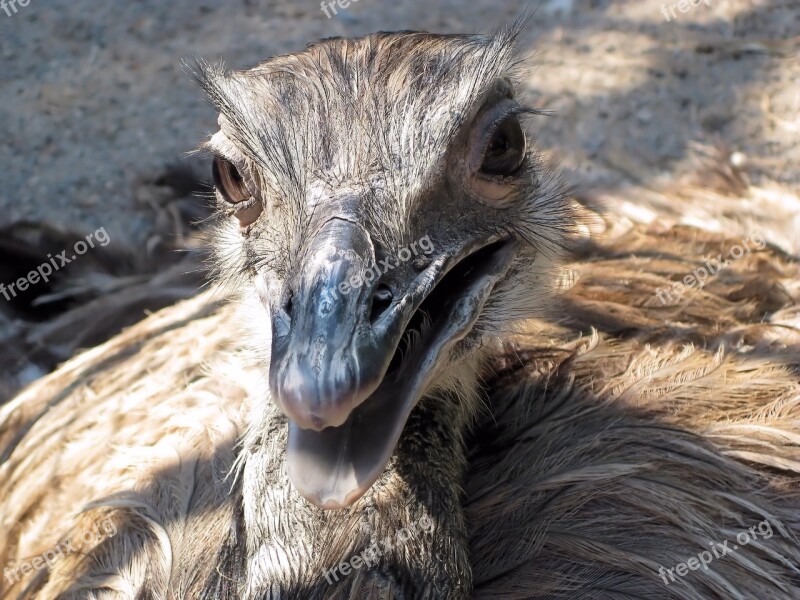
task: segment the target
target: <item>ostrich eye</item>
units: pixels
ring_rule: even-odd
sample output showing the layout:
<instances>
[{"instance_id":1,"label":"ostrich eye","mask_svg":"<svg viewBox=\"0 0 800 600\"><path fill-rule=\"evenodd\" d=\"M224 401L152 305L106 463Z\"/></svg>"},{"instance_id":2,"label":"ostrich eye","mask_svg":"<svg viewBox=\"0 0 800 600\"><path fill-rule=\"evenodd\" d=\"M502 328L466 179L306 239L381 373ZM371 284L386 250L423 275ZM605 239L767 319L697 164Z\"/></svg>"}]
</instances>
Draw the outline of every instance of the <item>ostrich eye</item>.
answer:
<instances>
[{"instance_id":1,"label":"ostrich eye","mask_svg":"<svg viewBox=\"0 0 800 600\"><path fill-rule=\"evenodd\" d=\"M505 117L494 129L485 150L480 170L484 174L499 176L505 176L513 174L521 165L525 157L526 141L522 127L516 115L512 114Z\"/></svg>"},{"instance_id":2,"label":"ostrich eye","mask_svg":"<svg viewBox=\"0 0 800 600\"><path fill-rule=\"evenodd\" d=\"M252 181L246 181L240 172L230 160L217 156L214 160L212 166L212 175L215 186L226 202L233 205L233 213L239 221L240 227L245 233L249 232L249 227L255 223L263 211L263 206L257 195Z\"/></svg>"},{"instance_id":3,"label":"ostrich eye","mask_svg":"<svg viewBox=\"0 0 800 600\"><path fill-rule=\"evenodd\" d=\"M232 162L222 157L217 156L214 159L212 167L212 173L214 184L226 201L232 204L238 204L249 200L252 196L242 176L239 171Z\"/></svg>"}]
</instances>

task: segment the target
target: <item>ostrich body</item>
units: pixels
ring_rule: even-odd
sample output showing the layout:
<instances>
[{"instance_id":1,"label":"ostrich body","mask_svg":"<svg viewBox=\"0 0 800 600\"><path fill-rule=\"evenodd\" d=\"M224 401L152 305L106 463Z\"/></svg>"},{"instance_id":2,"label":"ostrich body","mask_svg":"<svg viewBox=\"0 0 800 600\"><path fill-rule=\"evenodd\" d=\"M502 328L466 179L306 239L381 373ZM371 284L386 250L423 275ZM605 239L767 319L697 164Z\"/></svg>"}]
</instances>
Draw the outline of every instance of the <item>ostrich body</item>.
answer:
<instances>
[{"instance_id":1,"label":"ostrich body","mask_svg":"<svg viewBox=\"0 0 800 600\"><path fill-rule=\"evenodd\" d=\"M515 99L511 31L494 37L380 33L357 40L331 39L240 73L202 67L199 78L220 110L220 131L209 140L221 218L216 237L217 263L225 302L208 293L158 313L37 382L0 410L0 565L18 565L110 522L114 532L0 583L6 598L460 599L465 598L798 598L799 442L798 324L791 307L798 299L799 264L774 246L738 260L700 293L664 307L654 293L736 240L686 227L610 229L604 240L569 238L576 211L525 143L520 121L528 111ZM754 540L708 565L675 577L675 566L749 529ZM564 252L579 282L557 298L558 320L542 312L560 280L555 260ZM427 251L400 261L391 253L425 239ZM359 274L391 263L371 280ZM772 533L754 539L760 523Z\"/></svg>"}]
</instances>

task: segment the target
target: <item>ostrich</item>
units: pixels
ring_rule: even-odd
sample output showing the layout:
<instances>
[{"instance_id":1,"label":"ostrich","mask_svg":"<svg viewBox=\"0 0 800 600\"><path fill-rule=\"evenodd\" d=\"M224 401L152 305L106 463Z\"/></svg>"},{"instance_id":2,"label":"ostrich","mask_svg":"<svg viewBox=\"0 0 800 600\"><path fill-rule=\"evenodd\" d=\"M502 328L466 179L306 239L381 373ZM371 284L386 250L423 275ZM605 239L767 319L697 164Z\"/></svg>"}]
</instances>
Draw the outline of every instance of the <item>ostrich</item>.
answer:
<instances>
[{"instance_id":1,"label":"ostrich","mask_svg":"<svg viewBox=\"0 0 800 600\"><path fill-rule=\"evenodd\" d=\"M240 73L201 64L197 76L220 112L220 130L208 140L220 220L214 236L219 288L157 313L28 387L0 411L0 560L3 598L490 599L565 598L798 598L800 430L798 262L777 246L764 244L733 263L703 288L662 304L655 293L740 240L690 227L618 223L573 201L528 143L524 118L537 113L517 100L513 28L493 36L380 33L357 39L329 39ZM563 272L576 274L576 283L566 286Z\"/></svg>"}]
</instances>

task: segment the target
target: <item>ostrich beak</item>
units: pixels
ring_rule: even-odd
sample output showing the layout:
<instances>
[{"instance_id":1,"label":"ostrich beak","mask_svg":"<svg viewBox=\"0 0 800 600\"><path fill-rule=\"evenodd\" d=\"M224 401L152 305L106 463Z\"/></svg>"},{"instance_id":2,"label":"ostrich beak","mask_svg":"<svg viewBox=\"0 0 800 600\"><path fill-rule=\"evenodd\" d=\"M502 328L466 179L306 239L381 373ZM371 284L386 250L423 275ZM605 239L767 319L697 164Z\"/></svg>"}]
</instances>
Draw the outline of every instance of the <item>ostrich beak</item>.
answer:
<instances>
[{"instance_id":1,"label":"ostrich beak","mask_svg":"<svg viewBox=\"0 0 800 600\"><path fill-rule=\"evenodd\" d=\"M515 244L509 240L473 241L450 253L434 253L427 267L419 273L406 268L405 280L393 282L398 291L390 303L376 310L376 281L352 286L375 264L371 238L360 225L345 219L331 219L317 232L302 259L289 310L273 308L273 331L270 385L273 398L289 419L287 458L289 478L301 495L317 506L329 509L347 507L363 495L381 474L392 455L411 410L438 375L454 345L470 332L495 284L504 277L513 258ZM418 339L408 349L400 340L412 329L418 332Z\"/></svg>"}]
</instances>

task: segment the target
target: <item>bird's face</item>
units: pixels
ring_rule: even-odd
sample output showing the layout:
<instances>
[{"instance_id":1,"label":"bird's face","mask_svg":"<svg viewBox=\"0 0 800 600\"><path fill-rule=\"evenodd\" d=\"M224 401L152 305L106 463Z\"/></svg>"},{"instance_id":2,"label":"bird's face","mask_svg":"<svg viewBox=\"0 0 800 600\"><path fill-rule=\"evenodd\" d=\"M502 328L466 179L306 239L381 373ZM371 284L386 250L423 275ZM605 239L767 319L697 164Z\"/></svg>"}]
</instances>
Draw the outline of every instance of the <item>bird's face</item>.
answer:
<instances>
[{"instance_id":1,"label":"bird's face","mask_svg":"<svg viewBox=\"0 0 800 600\"><path fill-rule=\"evenodd\" d=\"M379 34L359 40L328 40L300 54L276 58L248 72L227 74L207 68L200 78L221 111L220 130L210 139L217 199L224 221L217 244L220 274L243 281L258 305L254 327L264 335L255 342L269 359L268 377L271 396L289 419L287 462L290 479L301 494L319 507L338 508L354 503L380 476L393 452L410 412L422 397L444 387L468 386L476 380L473 358L485 337L508 331L514 321L531 316L549 292L552 262L569 221L565 201L542 173L522 124L529 111L517 101L510 72L510 37L441 36L406 34Z\"/></svg>"}]
</instances>

